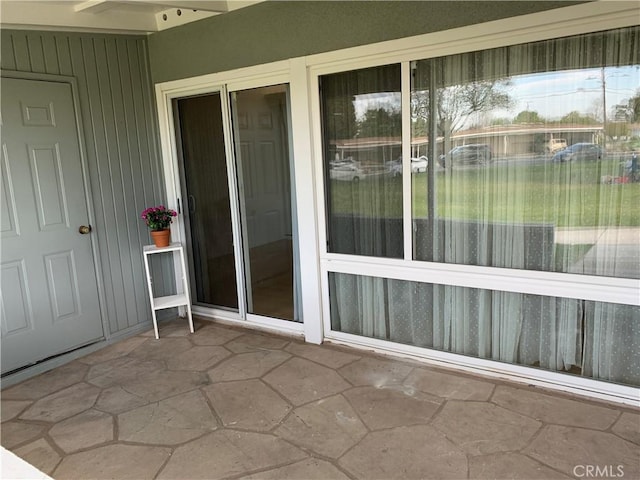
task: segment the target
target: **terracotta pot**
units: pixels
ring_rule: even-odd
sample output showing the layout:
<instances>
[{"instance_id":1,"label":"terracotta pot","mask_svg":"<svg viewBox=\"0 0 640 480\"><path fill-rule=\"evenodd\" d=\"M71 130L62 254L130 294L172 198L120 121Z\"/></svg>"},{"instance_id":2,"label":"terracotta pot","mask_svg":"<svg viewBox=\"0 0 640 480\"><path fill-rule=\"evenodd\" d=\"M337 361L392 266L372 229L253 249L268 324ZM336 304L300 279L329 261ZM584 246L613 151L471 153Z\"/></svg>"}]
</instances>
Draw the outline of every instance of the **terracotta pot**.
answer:
<instances>
[{"instance_id":1,"label":"terracotta pot","mask_svg":"<svg viewBox=\"0 0 640 480\"><path fill-rule=\"evenodd\" d=\"M170 233L171 233L170 229L165 229L163 230L155 231L151 231L150 233L156 247L165 247L169 246L170 242Z\"/></svg>"}]
</instances>

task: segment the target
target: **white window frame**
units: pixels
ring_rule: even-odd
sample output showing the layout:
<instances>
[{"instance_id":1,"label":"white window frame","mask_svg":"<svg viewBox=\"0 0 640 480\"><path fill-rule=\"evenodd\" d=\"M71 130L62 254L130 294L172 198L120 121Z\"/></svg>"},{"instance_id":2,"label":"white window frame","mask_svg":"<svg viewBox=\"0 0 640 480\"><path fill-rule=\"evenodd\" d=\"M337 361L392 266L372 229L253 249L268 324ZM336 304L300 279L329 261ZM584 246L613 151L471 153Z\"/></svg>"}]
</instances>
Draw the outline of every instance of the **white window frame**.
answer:
<instances>
[{"instance_id":1,"label":"white window frame","mask_svg":"<svg viewBox=\"0 0 640 480\"><path fill-rule=\"evenodd\" d=\"M183 198L180 183L178 157L175 139L173 100L188 96L210 93L220 93L221 97L227 159L228 184L231 194L231 207L232 227L235 238L242 238L240 231L239 200L234 194L237 190L234 157L234 144L229 123L229 92L280 84L289 84L292 98L294 89L291 79L292 72L306 72L304 64L297 59L190 78L156 84L156 99L158 107L159 129L167 203L170 208L177 208L178 200ZM314 289L319 292L319 276L317 268L312 262L301 260L301 274L303 286L303 299L300 313L305 323L293 322L251 314L246 311L245 292L243 282L238 282L237 291L239 308L237 312L193 305L193 313L230 323L294 335L304 335L307 340L314 343L321 343L319 294L309 295ZM311 170L305 165L310 163L310 156L305 148L304 139L305 121L309 114L306 110L302 119L296 119L300 114L300 109L292 110L293 155L296 159L296 184L312 184L305 176ZM184 243L187 239L183 218L180 214L172 227L173 238ZM244 272L242 243L237 241L234 247L236 272ZM306 204L315 197L297 191L298 212L316 208ZM310 235L308 225L300 219L298 224L303 223L305 228L299 225L299 237L307 246ZM301 95L296 87L296 95Z\"/></svg>"},{"instance_id":2,"label":"white window frame","mask_svg":"<svg viewBox=\"0 0 640 480\"><path fill-rule=\"evenodd\" d=\"M319 344L324 340L408 357L425 362L633 405L639 405L640 389L605 382L405 345L332 331L330 321L328 278L329 271L479 288L489 288L507 291L640 305L640 284L638 280L414 261L411 256L411 194L403 202L405 255L403 259L389 259L327 253L326 218L324 193L319 83L321 75L389 64L401 64L403 92L408 89L410 61L637 25L640 12L637 2L600 1L449 30L314 55L208 75L157 84L156 95L166 194L169 206L175 208L180 195L171 104L174 98L225 88L229 91L289 82L290 92L296 195L300 244L302 248L300 259L303 325L301 329L307 342ZM403 130L403 191L410 191L410 133ZM239 317L225 311L201 310L196 307L193 312L228 321L238 321ZM286 333L301 333L268 322L260 327ZM184 241L184 225L180 219L174 229L175 238ZM408 95L403 94L403 116L409 118Z\"/></svg>"},{"instance_id":3,"label":"white window frame","mask_svg":"<svg viewBox=\"0 0 640 480\"><path fill-rule=\"evenodd\" d=\"M382 352L422 359L439 365L450 366L487 375L561 389L605 399L639 405L640 389L591 379L411 346L331 330L328 275L333 272L447 285L635 305L640 305L640 280L633 279L430 262L412 260L410 143L408 98L411 62L424 59L638 25L639 6L630 2L597 2L472 26L307 57L311 106L314 161L318 211L318 228L325 339L341 344L362 346ZM345 72L390 64L400 64L402 75L403 132L403 231L404 259L396 259L332 253L327 251L325 194L319 80L322 75Z\"/></svg>"}]
</instances>

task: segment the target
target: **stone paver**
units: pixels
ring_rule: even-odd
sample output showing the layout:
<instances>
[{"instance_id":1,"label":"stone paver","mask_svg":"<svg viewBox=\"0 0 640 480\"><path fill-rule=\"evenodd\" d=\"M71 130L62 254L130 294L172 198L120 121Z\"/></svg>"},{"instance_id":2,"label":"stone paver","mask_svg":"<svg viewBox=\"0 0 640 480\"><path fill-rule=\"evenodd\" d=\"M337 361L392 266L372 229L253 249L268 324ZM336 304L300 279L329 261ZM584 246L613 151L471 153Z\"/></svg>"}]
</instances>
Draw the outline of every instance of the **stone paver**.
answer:
<instances>
[{"instance_id":1,"label":"stone paver","mask_svg":"<svg viewBox=\"0 0 640 480\"><path fill-rule=\"evenodd\" d=\"M3 447L10 449L16 446L32 440L34 440L41 436L46 429L43 425L35 424L31 424L20 422L9 421L2 424L0 431L1 442Z\"/></svg>"},{"instance_id":2,"label":"stone paver","mask_svg":"<svg viewBox=\"0 0 640 480\"><path fill-rule=\"evenodd\" d=\"M16 449L14 453L46 474L50 475L61 460L61 457L49 443L45 439L42 438Z\"/></svg>"},{"instance_id":3,"label":"stone paver","mask_svg":"<svg viewBox=\"0 0 640 480\"><path fill-rule=\"evenodd\" d=\"M141 397L150 402L158 401L209 384L209 380L207 376L204 372L197 372L171 371L167 370L165 371L155 371L147 375L123 384L124 388L133 395Z\"/></svg>"},{"instance_id":4,"label":"stone paver","mask_svg":"<svg viewBox=\"0 0 640 480\"><path fill-rule=\"evenodd\" d=\"M228 361L224 361L208 372L210 378L212 382L216 382L242 380L261 377L290 358L291 354L281 351L275 351L265 350L262 351L240 354L233 357Z\"/></svg>"},{"instance_id":5,"label":"stone paver","mask_svg":"<svg viewBox=\"0 0 640 480\"><path fill-rule=\"evenodd\" d=\"M222 345L232 340L245 334L245 332L215 326L211 325L207 325L197 330L197 334L190 337L191 341L196 345L209 345L211 346Z\"/></svg>"},{"instance_id":6,"label":"stone paver","mask_svg":"<svg viewBox=\"0 0 640 480\"><path fill-rule=\"evenodd\" d=\"M146 338L141 336L135 336L123 340L81 358L78 361L86 364L93 365L122 357L128 354L140 345L146 341Z\"/></svg>"},{"instance_id":7,"label":"stone paver","mask_svg":"<svg viewBox=\"0 0 640 480\"><path fill-rule=\"evenodd\" d=\"M100 389L94 386L84 383L79 383L41 399L36 402L18 417L23 420L35 420L49 422L56 422L72 416L84 411L92 407L100 393Z\"/></svg>"},{"instance_id":8,"label":"stone paver","mask_svg":"<svg viewBox=\"0 0 640 480\"><path fill-rule=\"evenodd\" d=\"M148 339L138 347L131 351L129 356L135 358L149 360L168 360L174 357L180 353L190 349L193 346L187 338L162 338L157 340L153 338Z\"/></svg>"},{"instance_id":9,"label":"stone paver","mask_svg":"<svg viewBox=\"0 0 640 480\"><path fill-rule=\"evenodd\" d=\"M38 399L82 381L88 369L87 365L77 362L70 363L44 373L25 381L15 386L2 390L2 399L34 400Z\"/></svg>"},{"instance_id":10,"label":"stone paver","mask_svg":"<svg viewBox=\"0 0 640 480\"><path fill-rule=\"evenodd\" d=\"M175 356L167 361L167 365L170 370L181 370L206 371L232 354L223 347L217 346L196 346Z\"/></svg>"},{"instance_id":11,"label":"stone paver","mask_svg":"<svg viewBox=\"0 0 640 480\"><path fill-rule=\"evenodd\" d=\"M293 479L316 480L348 480L350 478L329 462L313 458L310 458L287 466L265 471L252 475L240 477L240 480L272 480Z\"/></svg>"},{"instance_id":12,"label":"stone paver","mask_svg":"<svg viewBox=\"0 0 640 480\"><path fill-rule=\"evenodd\" d=\"M455 400L488 400L493 392L494 385L487 381L482 381L455 374L423 369L415 369L406 380L404 384L426 393L440 397Z\"/></svg>"},{"instance_id":13,"label":"stone paver","mask_svg":"<svg viewBox=\"0 0 640 480\"><path fill-rule=\"evenodd\" d=\"M401 383L404 378L411 372L412 367L402 363L369 357L365 357L344 367L339 369L339 373L347 380L355 386L372 386L379 387Z\"/></svg>"},{"instance_id":14,"label":"stone paver","mask_svg":"<svg viewBox=\"0 0 640 480\"><path fill-rule=\"evenodd\" d=\"M1 422L5 422L10 420L16 417L29 406L33 403L27 400L6 400L2 399L0 407Z\"/></svg>"},{"instance_id":15,"label":"stone paver","mask_svg":"<svg viewBox=\"0 0 640 480\"><path fill-rule=\"evenodd\" d=\"M245 353L254 351L269 350L279 350L284 348L290 341L286 339L265 335L249 333L237 338L226 344L226 348L235 353Z\"/></svg>"},{"instance_id":16,"label":"stone paver","mask_svg":"<svg viewBox=\"0 0 640 480\"><path fill-rule=\"evenodd\" d=\"M161 340L155 340L152 329L1 391L1 443L55 479L232 479L296 480L305 479L500 479L593 478L598 466L601 477L640 478L640 410L564 395L538 388L434 368L360 350L304 344L296 338L280 337L197 320L194 334L189 334L185 319L161 323Z\"/></svg>"},{"instance_id":17,"label":"stone paver","mask_svg":"<svg viewBox=\"0 0 640 480\"><path fill-rule=\"evenodd\" d=\"M111 441L114 437L114 423L111 415L92 409L54 425L49 433L55 443L65 452L70 453L104 443Z\"/></svg>"},{"instance_id":18,"label":"stone paver","mask_svg":"<svg viewBox=\"0 0 640 480\"><path fill-rule=\"evenodd\" d=\"M108 413L117 414L149 403L147 400L140 396L127 392L122 386L113 386L103 390L95 403L94 408Z\"/></svg>"},{"instance_id":19,"label":"stone paver","mask_svg":"<svg viewBox=\"0 0 640 480\"><path fill-rule=\"evenodd\" d=\"M624 412L616 423L612 428L612 431L619 436L636 444L640 444L640 414L637 414L628 412Z\"/></svg>"},{"instance_id":20,"label":"stone paver","mask_svg":"<svg viewBox=\"0 0 640 480\"><path fill-rule=\"evenodd\" d=\"M119 433L119 439L124 441L149 444L171 445L178 444L191 440L217 428L217 422L201 392L193 391L129 411L118 415Z\"/></svg>"},{"instance_id":21,"label":"stone paver","mask_svg":"<svg viewBox=\"0 0 640 480\"><path fill-rule=\"evenodd\" d=\"M295 405L299 405L338 393L351 386L333 370L304 359L292 358L265 376L264 380L288 399Z\"/></svg>"},{"instance_id":22,"label":"stone paver","mask_svg":"<svg viewBox=\"0 0 640 480\"><path fill-rule=\"evenodd\" d=\"M333 397L322 399L302 407L297 408L275 432L279 436L288 440L294 444L303 446L325 457L337 458L363 438L368 431L348 402L340 394Z\"/></svg>"},{"instance_id":23,"label":"stone paver","mask_svg":"<svg viewBox=\"0 0 640 480\"><path fill-rule=\"evenodd\" d=\"M368 427L372 430L383 429L406 425L425 424L440 407L442 399L425 394L421 392L407 389L401 385L378 388L374 387L357 387L343 393Z\"/></svg>"},{"instance_id":24,"label":"stone paver","mask_svg":"<svg viewBox=\"0 0 640 480\"><path fill-rule=\"evenodd\" d=\"M157 479L217 479L248 472L291 463L306 457L304 452L290 444L272 435L228 430L215 432L181 447L177 448L166 466L159 475Z\"/></svg>"},{"instance_id":25,"label":"stone paver","mask_svg":"<svg viewBox=\"0 0 640 480\"><path fill-rule=\"evenodd\" d=\"M390 430L369 433L362 441L339 460L339 464L355 476L362 479L459 479L467 477L467 459L463 451L452 443L441 433L429 426L416 426L412 427L400 427Z\"/></svg>"},{"instance_id":26,"label":"stone paver","mask_svg":"<svg viewBox=\"0 0 640 480\"><path fill-rule=\"evenodd\" d=\"M55 470L53 475L56 480L99 479L114 479L129 480L151 479L162 466L171 453L171 449L167 448L116 444L100 447L92 450L78 453L65 457L61 463Z\"/></svg>"},{"instance_id":27,"label":"stone paver","mask_svg":"<svg viewBox=\"0 0 640 480\"><path fill-rule=\"evenodd\" d=\"M574 470L577 467L590 465L603 467L610 466L622 466L624 478L640 478L640 446L619 438L613 434L580 428L551 425L546 427L524 451L529 456L572 477L576 476ZM580 470L578 474L585 473Z\"/></svg>"},{"instance_id":28,"label":"stone paver","mask_svg":"<svg viewBox=\"0 0 640 480\"><path fill-rule=\"evenodd\" d=\"M250 429L256 431L266 431L271 429L281 421L292 409L291 405L285 401L275 392L263 382L257 379L242 381L221 383L209 386L203 389L225 426L242 429Z\"/></svg>"},{"instance_id":29,"label":"stone paver","mask_svg":"<svg viewBox=\"0 0 640 480\"><path fill-rule=\"evenodd\" d=\"M330 368L339 368L360 359L362 357L352 354L330 348L307 344L295 343L293 342L285 348L287 351L293 354L321 364Z\"/></svg>"},{"instance_id":30,"label":"stone paver","mask_svg":"<svg viewBox=\"0 0 640 480\"><path fill-rule=\"evenodd\" d=\"M107 361L91 367L87 375L87 381L92 384L102 388L118 385L135 380L139 377L143 377L152 372L160 370L164 368L164 364L159 361L143 361L133 358L127 357L123 357Z\"/></svg>"},{"instance_id":31,"label":"stone paver","mask_svg":"<svg viewBox=\"0 0 640 480\"><path fill-rule=\"evenodd\" d=\"M521 389L503 386L498 386L492 398L493 403L508 409L547 423L605 430L615 422L619 415L617 410L600 406L586 404L578 401Z\"/></svg>"},{"instance_id":32,"label":"stone paver","mask_svg":"<svg viewBox=\"0 0 640 480\"><path fill-rule=\"evenodd\" d=\"M449 401L438 414L432 423L433 426L442 432L450 439L471 455L479 455L507 451L515 451L526 446L535 433L540 429L541 423L530 418L484 402L473 402Z\"/></svg>"},{"instance_id":33,"label":"stone paver","mask_svg":"<svg viewBox=\"0 0 640 480\"><path fill-rule=\"evenodd\" d=\"M471 457L469 460L469 479L506 479L521 480L544 479L565 479L576 478L567 476L534 460L522 454L509 452L507 453L500 453Z\"/></svg>"}]
</instances>

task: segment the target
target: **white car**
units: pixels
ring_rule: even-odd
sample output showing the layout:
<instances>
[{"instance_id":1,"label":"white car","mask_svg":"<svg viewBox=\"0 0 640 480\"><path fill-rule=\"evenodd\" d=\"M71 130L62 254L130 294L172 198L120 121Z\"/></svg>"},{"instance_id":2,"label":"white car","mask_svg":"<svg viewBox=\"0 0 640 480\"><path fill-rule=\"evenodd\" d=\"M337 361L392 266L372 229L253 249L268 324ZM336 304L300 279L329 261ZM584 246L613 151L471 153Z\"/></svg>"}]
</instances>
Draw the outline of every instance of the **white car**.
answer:
<instances>
[{"instance_id":1,"label":"white car","mask_svg":"<svg viewBox=\"0 0 640 480\"><path fill-rule=\"evenodd\" d=\"M416 158L411 158L411 169L412 173L422 173L427 171L428 163L428 158L425 156L421 156Z\"/></svg>"},{"instance_id":2,"label":"white car","mask_svg":"<svg viewBox=\"0 0 640 480\"><path fill-rule=\"evenodd\" d=\"M343 181L357 182L365 177L365 173L359 166L354 163L344 163L342 164L332 165L330 169L330 179L334 180Z\"/></svg>"},{"instance_id":3,"label":"white car","mask_svg":"<svg viewBox=\"0 0 640 480\"><path fill-rule=\"evenodd\" d=\"M422 173L427 171L428 163L428 158L425 156L421 156L416 158L411 158L411 173ZM386 163L388 172L391 176L396 177L402 175L402 159L397 159Z\"/></svg>"}]
</instances>

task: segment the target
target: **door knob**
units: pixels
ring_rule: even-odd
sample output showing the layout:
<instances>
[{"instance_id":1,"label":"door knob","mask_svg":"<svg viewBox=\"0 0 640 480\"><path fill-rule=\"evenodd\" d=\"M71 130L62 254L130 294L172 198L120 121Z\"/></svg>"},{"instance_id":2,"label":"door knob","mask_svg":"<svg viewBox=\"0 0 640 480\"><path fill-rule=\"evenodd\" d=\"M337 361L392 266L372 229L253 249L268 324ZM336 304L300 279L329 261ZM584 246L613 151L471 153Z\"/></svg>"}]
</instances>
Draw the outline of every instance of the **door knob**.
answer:
<instances>
[{"instance_id":1,"label":"door knob","mask_svg":"<svg viewBox=\"0 0 640 480\"><path fill-rule=\"evenodd\" d=\"M92 228L89 224L89 226L81 225L78 230L80 234L87 234L91 232Z\"/></svg>"}]
</instances>

